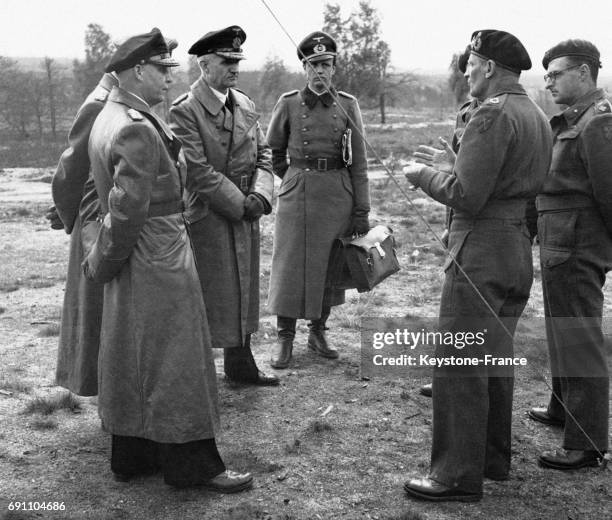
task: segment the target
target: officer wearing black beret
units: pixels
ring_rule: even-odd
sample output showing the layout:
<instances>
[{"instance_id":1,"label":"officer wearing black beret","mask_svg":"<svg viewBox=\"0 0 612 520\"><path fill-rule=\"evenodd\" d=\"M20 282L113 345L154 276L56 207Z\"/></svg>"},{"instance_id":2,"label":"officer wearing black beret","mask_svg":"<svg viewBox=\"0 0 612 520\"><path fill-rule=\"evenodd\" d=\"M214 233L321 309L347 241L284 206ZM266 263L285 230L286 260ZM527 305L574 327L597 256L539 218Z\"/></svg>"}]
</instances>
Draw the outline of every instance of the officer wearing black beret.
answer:
<instances>
[{"instance_id":1,"label":"officer wearing black beret","mask_svg":"<svg viewBox=\"0 0 612 520\"><path fill-rule=\"evenodd\" d=\"M409 480L404 487L409 496L426 500L478 501L482 496L483 479L507 480L510 472L513 375L512 367L494 367L485 363L485 356L513 358L512 335L529 296L533 276L531 246L525 215L527 206L535 197L548 170L552 146L551 131L545 116L518 82L520 71L531 68L530 56L516 37L504 31L480 30L472 34L466 73L471 96L479 99L480 107L472 113L461 139L461 144L451 171L442 171L433 166L415 164L405 169L409 181L433 198L453 209L448 248L452 253L446 262L440 309L440 326L443 331L462 335L486 331L483 345L475 346L438 345L436 358L447 360L449 364L434 368L433 399L433 440L430 471L427 477ZM454 363L459 358L478 358L482 363Z\"/></svg>"},{"instance_id":2,"label":"officer wearing black beret","mask_svg":"<svg viewBox=\"0 0 612 520\"><path fill-rule=\"evenodd\" d=\"M265 141L254 102L236 87L246 34L240 26L233 25L220 30L208 32L190 47L189 52L197 57L202 76L192 85L189 93L177 98L170 110L170 125L183 143L188 166L187 189L189 195L186 216L189 222L214 348L224 348L224 372L232 381L260 385L277 385L280 379L258 369L251 350L251 336L259 327L260 233L259 218L271 212L273 184L270 149Z\"/></svg>"},{"instance_id":3,"label":"officer wearing black beret","mask_svg":"<svg viewBox=\"0 0 612 520\"><path fill-rule=\"evenodd\" d=\"M601 64L599 51L590 41L571 39L559 43L545 53L542 63L547 72L543 77L555 103L567 108L550 120L555 140L553 158L548 175L537 199L539 241L547 336L553 381L553 394L546 408L531 408L527 415L533 420L564 429L562 449L544 452L538 460L543 467L565 470L598 465L608 447L608 426L609 376L601 324L604 297L602 289L612 260L612 108L603 90L597 88L597 77Z\"/></svg>"},{"instance_id":4,"label":"officer wearing black beret","mask_svg":"<svg viewBox=\"0 0 612 520\"><path fill-rule=\"evenodd\" d=\"M366 157L361 114L357 100L351 95L335 89L332 84L338 45L328 33L317 31L305 37L299 45L297 54L307 75L307 84L302 90L283 93L274 109L266 137L272 149L274 173L282 178L278 201L269 297L269 310L277 315L278 340L271 355L271 367L287 368L291 360L297 318L311 319L308 348L324 358L338 358L338 351L327 344L326 323L333 306L344 303L344 292L333 288L326 278L332 242L338 237L366 233L369 229L368 217L370 206Z\"/></svg>"}]
</instances>

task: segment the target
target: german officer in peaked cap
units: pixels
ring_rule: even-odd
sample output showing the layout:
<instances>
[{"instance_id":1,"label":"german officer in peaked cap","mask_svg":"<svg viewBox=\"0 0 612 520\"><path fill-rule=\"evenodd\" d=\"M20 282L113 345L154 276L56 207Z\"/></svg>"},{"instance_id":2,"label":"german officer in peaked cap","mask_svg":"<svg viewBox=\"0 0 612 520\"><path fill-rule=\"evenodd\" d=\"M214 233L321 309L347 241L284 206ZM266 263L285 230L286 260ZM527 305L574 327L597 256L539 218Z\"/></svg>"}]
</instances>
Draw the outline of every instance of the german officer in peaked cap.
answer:
<instances>
[{"instance_id":1,"label":"german officer in peaked cap","mask_svg":"<svg viewBox=\"0 0 612 520\"><path fill-rule=\"evenodd\" d=\"M451 173L417 163L405 169L409 181L454 211L449 238L450 256L446 264L440 309L440 328L445 331L464 334L486 331L483 345L474 346L438 345L435 356L446 360L477 358L484 361L476 365L453 363L434 369L433 398L433 440L430 471L428 477L407 481L404 487L408 495L425 500L478 501L482 496L483 477L505 481L510 471L513 367L493 367L485 364L485 356L513 358L512 337L518 320L528 299L532 280L531 244L525 218L527 203L533 200L547 173L552 149L552 135L544 115L518 82L520 72L531 67L530 57L517 37L503 31L484 30L473 32L466 73L471 96L479 100L480 106L469 118Z\"/></svg>"},{"instance_id":2,"label":"german officer in peaked cap","mask_svg":"<svg viewBox=\"0 0 612 520\"><path fill-rule=\"evenodd\" d=\"M224 369L227 378L234 381L260 385L277 385L278 376L266 374L258 369L251 350L251 335L259 329L260 232L259 219L272 210L273 177L270 152L259 123L260 118L251 99L236 88L240 61L245 58L241 47L247 36L241 27L234 25L223 29L209 32L191 46L189 53L197 56L202 76L192 85L189 93L178 98L171 108L169 117L172 128L183 144L187 163L187 190L188 200L186 216L189 223L214 347L224 349Z\"/></svg>"},{"instance_id":3,"label":"german officer in peaked cap","mask_svg":"<svg viewBox=\"0 0 612 520\"><path fill-rule=\"evenodd\" d=\"M92 128L89 143L91 170L100 204L101 225L97 237L84 262L84 274L92 281L104 284L104 308L100 346L98 408L104 429L112 434L111 468L117 479L124 480L162 468L165 483L178 487L201 485L220 492L235 492L251 486L251 474L239 475L226 470L215 443L218 415L216 378L204 305L191 246L184 224L182 196L186 170L180 143L166 124L151 111L151 106L162 100L171 80L169 69L179 64L170 56L167 44L159 29L150 32L130 38L117 49L105 71L117 73L119 87L114 87Z\"/></svg>"},{"instance_id":4,"label":"german officer in peaked cap","mask_svg":"<svg viewBox=\"0 0 612 520\"><path fill-rule=\"evenodd\" d=\"M541 466L562 470L570 470L588 466L597 466L608 447L608 430L609 376L601 324L604 297L602 289L612 262L612 107L603 90L596 87L601 55L595 45L585 40L571 39L559 43L545 53L542 63L547 72L544 77L555 103L565 108L550 121L555 140L553 158L549 173L537 198L538 228L547 338L553 379L553 393L547 408L533 408L527 413L532 420L564 428L563 449L544 452L539 459Z\"/></svg>"},{"instance_id":5,"label":"german officer in peaked cap","mask_svg":"<svg viewBox=\"0 0 612 520\"><path fill-rule=\"evenodd\" d=\"M91 243L88 228L93 221L95 227L100 208L94 181L90 174L90 164L88 152L88 142L93 123L105 104L112 88L118 85L117 73L106 72L96 87L88 96L78 111L68 136L69 148L62 153L52 183L52 191L55 207L50 216L55 212L60 222L60 227L70 234L70 246L59 339L56 374L56 383L79 395L92 396L98 394L98 360L100 333L103 305L103 285L91 282L85 278L81 265ZM166 38L169 54L178 46L177 40Z\"/></svg>"},{"instance_id":6,"label":"german officer in peaked cap","mask_svg":"<svg viewBox=\"0 0 612 520\"><path fill-rule=\"evenodd\" d=\"M337 50L336 41L329 35L318 30L308 35L299 45L298 54L307 76L307 85L300 91L295 90L282 95L274 108L267 135L272 150L274 173L282 179L278 200L269 296L269 310L277 315L278 340L271 356L271 367L288 368L291 359L297 318L311 319L308 348L324 358L338 358L338 351L328 345L325 332L331 307L344 303L344 292L331 287L326 277L332 244L337 237L366 233L369 229L368 217L370 205L364 133L361 114L356 98L332 87Z\"/></svg>"}]
</instances>

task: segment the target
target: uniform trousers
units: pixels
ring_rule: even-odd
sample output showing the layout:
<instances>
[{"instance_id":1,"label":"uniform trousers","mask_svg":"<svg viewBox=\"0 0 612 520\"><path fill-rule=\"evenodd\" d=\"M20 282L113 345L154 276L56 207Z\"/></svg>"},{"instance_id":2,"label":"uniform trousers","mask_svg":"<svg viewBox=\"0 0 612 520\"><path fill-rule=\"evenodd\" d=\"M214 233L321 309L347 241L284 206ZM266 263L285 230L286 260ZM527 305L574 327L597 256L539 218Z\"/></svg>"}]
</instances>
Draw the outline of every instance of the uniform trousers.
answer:
<instances>
[{"instance_id":1,"label":"uniform trousers","mask_svg":"<svg viewBox=\"0 0 612 520\"><path fill-rule=\"evenodd\" d=\"M183 487L200 485L220 474L226 469L217 448L215 439L205 439L178 444L172 443L159 443L145 438L112 435L111 462L111 468L114 473L129 477L154 473L159 470L163 471L165 483L177 487Z\"/></svg>"},{"instance_id":2,"label":"uniform trousers","mask_svg":"<svg viewBox=\"0 0 612 520\"><path fill-rule=\"evenodd\" d=\"M541 212L538 220L547 340L553 380L553 393L548 408L549 415L565 421L563 448L579 450L607 450L609 419L609 372L601 323L603 308L603 286L612 262L612 240L596 208L582 208L563 211Z\"/></svg>"},{"instance_id":3,"label":"uniform trousers","mask_svg":"<svg viewBox=\"0 0 612 520\"><path fill-rule=\"evenodd\" d=\"M488 309L464 275L453 262L449 261L446 268L440 308L440 330L454 333L456 339L467 333L480 334L484 341L479 345L466 346L458 341L448 345L436 345L436 358L483 358L487 353L496 357L513 357L513 337L517 322L528 299L533 275L531 246L524 218L502 218L473 219L458 213L453 218L449 238L449 248L462 268L494 311ZM506 478L510 469L512 396L514 379L512 367L495 367L479 364L474 366L445 366L434 368L433 391L433 436L430 478L446 486L476 493L482 492L483 476L499 479ZM503 327L493 314L501 319Z\"/></svg>"}]
</instances>

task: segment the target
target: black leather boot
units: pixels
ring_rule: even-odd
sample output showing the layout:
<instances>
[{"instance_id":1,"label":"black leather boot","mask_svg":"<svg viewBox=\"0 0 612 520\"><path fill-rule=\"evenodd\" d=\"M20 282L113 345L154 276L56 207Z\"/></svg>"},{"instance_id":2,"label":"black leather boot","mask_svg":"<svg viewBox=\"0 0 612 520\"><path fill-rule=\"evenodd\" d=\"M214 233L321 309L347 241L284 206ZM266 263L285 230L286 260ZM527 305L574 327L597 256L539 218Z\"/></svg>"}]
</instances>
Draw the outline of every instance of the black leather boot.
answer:
<instances>
[{"instance_id":1,"label":"black leather boot","mask_svg":"<svg viewBox=\"0 0 612 520\"><path fill-rule=\"evenodd\" d=\"M271 353L271 359L270 363L271 367L278 369L283 369L288 368L292 357L293 341L295 337L296 325L296 319L279 316L277 318L277 342L274 346Z\"/></svg>"},{"instance_id":2,"label":"black leather boot","mask_svg":"<svg viewBox=\"0 0 612 520\"><path fill-rule=\"evenodd\" d=\"M339 357L338 351L330 347L327 342L325 331L328 330L326 323L330 313L331 308L324 308L320 319L314 320L309 324L310 330L308 341L308 348L323 357L330 359L335 359Z\"/></svg>"}]
</instances>

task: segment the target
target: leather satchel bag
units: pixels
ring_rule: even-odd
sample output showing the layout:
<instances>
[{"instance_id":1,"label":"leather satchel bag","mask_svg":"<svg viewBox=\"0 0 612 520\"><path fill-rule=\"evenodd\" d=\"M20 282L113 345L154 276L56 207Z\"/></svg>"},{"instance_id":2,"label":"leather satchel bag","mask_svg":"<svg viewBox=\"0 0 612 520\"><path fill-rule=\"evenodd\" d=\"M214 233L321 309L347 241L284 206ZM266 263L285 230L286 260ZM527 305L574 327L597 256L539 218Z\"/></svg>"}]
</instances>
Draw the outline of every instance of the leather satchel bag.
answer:
<instances>
[{"instance_id":1,"label":"leather satchel bag","mask_svg":"<svg viewBox=\"0 0 612 520\"><path fill-rule=\"evenodd\" d=\"M328 285L336 289L351 289L355 288L360 292L369 291L389 276L399 271L400 267L396 256L395 241L391 228L384 225L377 225L366 234L357 238L348 237L336 239L332 248L328 278Z\"/></svg>"}]
</instances>

